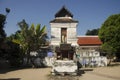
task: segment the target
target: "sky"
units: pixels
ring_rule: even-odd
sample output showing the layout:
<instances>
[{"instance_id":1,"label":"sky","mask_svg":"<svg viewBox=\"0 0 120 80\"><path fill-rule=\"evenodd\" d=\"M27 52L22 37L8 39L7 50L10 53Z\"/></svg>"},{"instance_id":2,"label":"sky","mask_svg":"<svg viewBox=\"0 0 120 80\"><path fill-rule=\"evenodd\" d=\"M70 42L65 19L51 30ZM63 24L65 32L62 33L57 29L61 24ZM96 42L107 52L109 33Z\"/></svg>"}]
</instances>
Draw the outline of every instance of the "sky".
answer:
<instances>
[{"instance_id":1,"label":"sky","mask_svg":"<svg viewBox=\"0 0 120 80\"><path fill-rule=\"evenodd\" d=\"M116 14L120 14L120 0L0 0L0 14L6 14L5 9L6 8L10 8L11 11L10 12L7 17L5 27L4 29L7 35L8 36L15 33L18 29L19 31L19 26L16 24L24 19L25 19L28 24L31 25L32 23L36 25L39 24L42 26L46 25L47 29L48 35L50 35L50 24L49 22L55 18L54 16L64 5L73 15L73 19L80 21L77 27L77 34L78 36L83 35L89 30L100 28L106 19L111 15Z\"/></svg>"}]
</instances>

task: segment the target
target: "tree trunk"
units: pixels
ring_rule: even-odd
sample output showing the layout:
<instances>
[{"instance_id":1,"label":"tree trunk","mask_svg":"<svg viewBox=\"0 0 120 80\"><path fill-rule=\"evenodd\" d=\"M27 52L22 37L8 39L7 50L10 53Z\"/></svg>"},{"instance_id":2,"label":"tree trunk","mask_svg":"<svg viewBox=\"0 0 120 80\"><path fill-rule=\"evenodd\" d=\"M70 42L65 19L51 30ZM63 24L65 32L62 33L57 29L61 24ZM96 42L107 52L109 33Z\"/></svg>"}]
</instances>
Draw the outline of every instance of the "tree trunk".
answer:
<instances>
[{"instance_id":1,"label":"tree trunk","mask_svg":"<svg viewBox=\"0 0 120 80\"><path fill-rule=\"evenodd\" d=\"M30 51L28 47L27 52L27 65L30 64Z\"/></svg>"}]
</instances>

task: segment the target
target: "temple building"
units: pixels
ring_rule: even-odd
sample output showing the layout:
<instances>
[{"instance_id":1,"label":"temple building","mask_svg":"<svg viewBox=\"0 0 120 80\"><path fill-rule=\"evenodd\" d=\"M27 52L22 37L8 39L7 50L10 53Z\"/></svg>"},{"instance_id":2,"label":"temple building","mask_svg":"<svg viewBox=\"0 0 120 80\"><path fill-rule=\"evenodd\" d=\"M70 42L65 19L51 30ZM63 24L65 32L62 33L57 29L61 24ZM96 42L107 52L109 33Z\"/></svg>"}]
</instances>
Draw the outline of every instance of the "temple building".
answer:
<instances>
[{"instance_id":1,"label":"temple building","mask_svg":"<svg viewBox=\"0 0 120 80\"><path fill-rule=\"evenodd\" d=\"M90 49L93 50L91 49L98 50L99 50L102 43L98 36L78 36L78 40L77 43L80 47L80 49L85 49L83 50L88 49L86 50Z\"/></svg>"},{"instance_id":2,"label":"temple building","mask_svg":"<svg viewBox=\"0 0 120 80\"><path fill-rule=\"evenodd\" d=\"M73 55L75 52L75 47L78 46L77 41L77 35L76 31L78 23L78 21L73 19L73 14L68 10L64 7L62 7L55 15L55 19L54 19L50 21L51 29L51 46L53 46L53 50L54 50L56 54L57 52L57 58L61 58L62 59L66 58L73 59Z\"/></svg>"},{"instance_id":3,"label":"temple building","mask_svg":"<svg viewBox=\"0 0 120 80\"><path fill-rule=\"evenodd\" d=\"M51 31L51 41L50 46L52 47L52 51L54 52L57 59L65 60L63 59L73 60L76 55L80 58L79 59L81 62L82 64L83 61L87 63L84 64L88 64L90 65L92 61L96 61L98 66L103 66L107 65L106 58L107 57L101 57L100 52L100 50L99 52L102 43L98 36L77 36L77 31L78 21L74 19L73 20L73 15L67 8L63 6L55 15L55 18L54 19L50 21ZM105 62L103 63L100 62Z\"/></svg>"}]
</instances>

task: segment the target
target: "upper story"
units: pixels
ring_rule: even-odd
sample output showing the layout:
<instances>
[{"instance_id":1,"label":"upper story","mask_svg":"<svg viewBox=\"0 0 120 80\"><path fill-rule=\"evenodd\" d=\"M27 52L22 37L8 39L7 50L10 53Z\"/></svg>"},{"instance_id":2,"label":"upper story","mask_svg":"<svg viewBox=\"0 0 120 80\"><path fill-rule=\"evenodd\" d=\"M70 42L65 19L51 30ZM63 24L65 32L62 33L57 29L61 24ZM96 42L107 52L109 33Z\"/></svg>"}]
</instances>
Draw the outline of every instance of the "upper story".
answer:
<instances>
[{"instance_id":1,"label":"upper story","mask_svg":"<svg viewBox=\"0 0 120 80\"><path fill-rule=\"evenodd\" d=\"M78 21L73 19L73 15L70 11L66 9L67 8L63 6L55 15L55 19L54 19L50 21L51 29L51 45L58 45L62 43L67 43L68 44L75 45L76 47L77 43L77 33L76 28L77 30Z\"/></svg>"}]
</instances>

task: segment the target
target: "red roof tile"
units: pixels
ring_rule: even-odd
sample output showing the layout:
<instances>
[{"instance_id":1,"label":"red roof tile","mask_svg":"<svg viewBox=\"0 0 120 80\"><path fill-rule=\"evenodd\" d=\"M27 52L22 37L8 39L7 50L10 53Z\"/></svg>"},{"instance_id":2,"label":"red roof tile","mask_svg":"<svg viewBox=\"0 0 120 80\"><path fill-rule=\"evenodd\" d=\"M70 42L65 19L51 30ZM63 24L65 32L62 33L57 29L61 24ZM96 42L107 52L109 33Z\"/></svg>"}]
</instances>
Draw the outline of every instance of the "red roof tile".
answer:
<instances>
[{"instance_id":1,"label":"red roof tile","mask_svg":"<svg viewBox=\"0 0 120 80\"><path fill-rule=\"evenodd\" d=\"M79 38L78 36L78 41L76 42L80 45L101 45L102 43L98 36L80 36Z\"/></svg>"}]
</instances>

